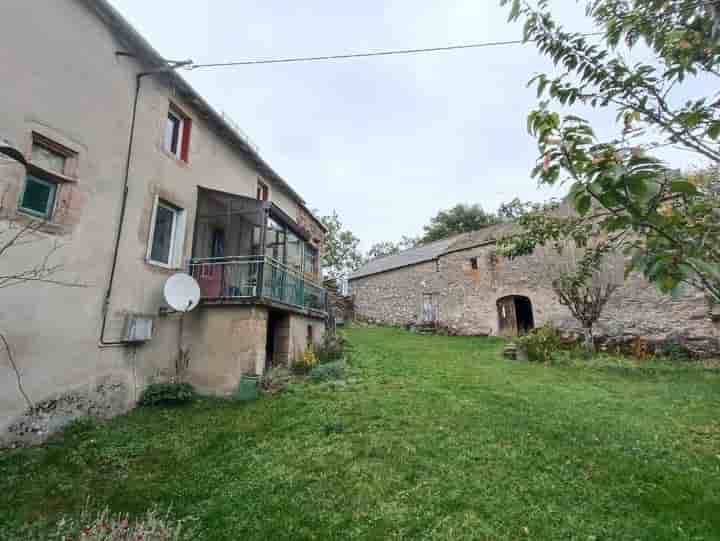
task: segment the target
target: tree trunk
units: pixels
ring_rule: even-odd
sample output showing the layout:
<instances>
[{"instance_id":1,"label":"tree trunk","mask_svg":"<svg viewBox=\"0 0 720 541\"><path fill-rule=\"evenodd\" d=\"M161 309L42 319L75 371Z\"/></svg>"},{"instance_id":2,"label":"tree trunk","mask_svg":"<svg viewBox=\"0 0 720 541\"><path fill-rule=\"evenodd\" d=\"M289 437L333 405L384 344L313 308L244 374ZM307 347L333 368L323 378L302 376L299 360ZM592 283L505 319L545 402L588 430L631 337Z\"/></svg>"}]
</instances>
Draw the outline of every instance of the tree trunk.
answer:
<instances>
[{"instance_id":1,"label":"tree trunk","mask_svg":"<svg viewBox=\"0 0 720 541\"><path fill-rule=\"evenodd\" d=\"M594 338L593 336L592 325L584 325L583 327L584 347L585 351L591 356L595 351Z\"/></svg>"}]
</instances>

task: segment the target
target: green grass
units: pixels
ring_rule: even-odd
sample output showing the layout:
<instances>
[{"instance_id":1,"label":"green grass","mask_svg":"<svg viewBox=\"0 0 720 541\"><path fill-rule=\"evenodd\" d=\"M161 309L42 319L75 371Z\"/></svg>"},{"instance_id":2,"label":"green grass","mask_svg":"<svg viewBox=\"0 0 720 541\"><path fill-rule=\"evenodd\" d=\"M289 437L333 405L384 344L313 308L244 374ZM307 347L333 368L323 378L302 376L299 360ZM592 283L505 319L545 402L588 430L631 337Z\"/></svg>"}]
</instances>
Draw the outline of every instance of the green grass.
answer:
<instances>
[{"instance_id":1,"label":"green grass","mask_svg":"<svg viewBox=\"0 0 720 541\"><path fill-rule=\"evenodd\" d=\"M351 380L345 385L303 383L287 393L248 404L207 400L177 409L142 408L102 426L75 429L63 439L45 447L0 454L0 529L55 520L63 513L77 513L90 497L91 506L139 514L153 505L170 506L175 517L194 517L207 540L392 539L710 540L720 538L720 374L706 370L655 365L638 369L627 363L546 367L502 360L502 342L495 339L420 336L393 329L356 328L348 332L355 349Z\"/></svg>"}]
</instances>

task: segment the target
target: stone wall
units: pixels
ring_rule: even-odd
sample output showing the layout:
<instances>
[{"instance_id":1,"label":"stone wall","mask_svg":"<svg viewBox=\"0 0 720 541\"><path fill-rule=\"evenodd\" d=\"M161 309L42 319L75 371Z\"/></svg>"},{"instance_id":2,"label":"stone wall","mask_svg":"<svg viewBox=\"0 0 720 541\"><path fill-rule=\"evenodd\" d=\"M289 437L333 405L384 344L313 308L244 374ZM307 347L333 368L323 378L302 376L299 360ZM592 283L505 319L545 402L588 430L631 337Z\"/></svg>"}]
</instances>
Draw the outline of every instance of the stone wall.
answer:
<instances>
[{"instance_id":1,"label":"stone wall","mask_svg":"<svg viewBox=\"0 0 720 541\"><path fill-rule=\"evenodd\" d=\"M439 324L453 333L463 335L498 335L500 331L497 303L499 299L514 295L528 297L532 303L535 326L540 326L549 322L567 331L579 332L579 326L566 307L562 306L549 286L547 274L547 255L538 254L513 260L498 257L492 244L443 255L439 261L439 273L435 261L353 280L351 284L357 318L392 325L405 325L415 321L420 314L423 293L439 293ZM608 304L596 330L599 339L612 343L627 343L638 337L653 344L671 340L681 343L697 354L705 355L720 352L718 325L712 321L708 304L700 292L689 291L677 298L664 295L640 276L632 275L616 293Z\"/></svg>"},{"instance_id":2,"label":"stone wall","mask_svg":"<svg viewBox=\"0 0 720 541\"><path fill-rule=\"evenodd\" d=\"M560 323L572 319L568 310L557 302L552 291L543 285L538 272L541 267L540 258L536 255L510 260L496 256L492 244L446 255L441 258L440 264L446 287L446 294L441 297L441 324L454 332L464 335L499 335L499 323L497 301L507 296L514 295L529 297L533 306L533 314L536 326L540 326L548 322ZM477 269L473 269L471 260L477 257Z\"/></svg>"},{"instance_id":3,"label":"stone wall","mask_svg":"<svg viewBox=\"0 0 720 541\"><path fill-rule=\"evenodd\" d=\"M264 371L266 355L268 309L262 306L218 306L202 309L191 313L184 337L184 345L190 349L190 361L187 373L187 380L203 392L225 395L235 393L243 374L261 375Z\"/></svg>"},{"instance_id":4,"label":"stone wall","mask_svg":"<svg viewBox=\"0 0 720 541\"><path fill-rule=\"evenodd\" d=\"M94 382L83 385L69 391L65 391L45 399L15 418L0 434L0 448L29 446L41 443L50 435L61 429L74 420L84 417L106 419L128 411L137 399L138 388L135 382L129 380L126 374L119 373L112 375L106 375L96 378Z\"/></svg>"},{"instance_id":5,"label":"stone wall","mask_svg":"<svg viewBox=\"0 0 720 541\"><path fill-rule=\"evenodd\" d=\"M350 291L355 300L355 315L359 320L402 326L420 322L422 309L423 293L436 293L441 296L446 293L447 289L441 272L438 272L436 261L431 261L379 274L352 280Z\"/></svg>"}]
</instances>

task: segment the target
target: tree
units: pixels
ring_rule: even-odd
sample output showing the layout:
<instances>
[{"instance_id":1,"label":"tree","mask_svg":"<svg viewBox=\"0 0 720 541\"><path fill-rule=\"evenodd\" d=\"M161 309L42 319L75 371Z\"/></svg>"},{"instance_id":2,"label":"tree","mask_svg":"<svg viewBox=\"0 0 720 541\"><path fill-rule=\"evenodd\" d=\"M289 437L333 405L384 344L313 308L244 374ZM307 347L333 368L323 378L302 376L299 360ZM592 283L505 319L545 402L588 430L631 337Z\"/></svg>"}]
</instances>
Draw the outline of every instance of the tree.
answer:
<instances>
[{"instance_id":1,"label":"tree","mask_svg":"<svg viewBox=\"0 0 720 541\"><path fill-rule=\"evenodd\" d=\"M396 243L389 241L383 241L372 245L367 254L367 259L371 260L396 254L400 252L400 248Z\"/></svg>"},{"instance_id":2,"label":"tree","mask_svg":"<svg viewBox=\"0 0 720 541\"><path fill-rule=\"evenodd\" d=\"M343 225L336 211L331 215L322 217L321 221L328 230L325 236L322 255L323 269L327 276L334 279L345 279L351 273L359 268L363 261L362 255L358 248L360 241L351 231L343 229Z\"/></svg>"},{"instance_id":3,"label":"tree","mask_svg":"<svg viewBox=\"0 0 720 541\"><path fill-rule=\"evenodd\" d=\"M424 227L425 233L421 240L422 243L428 243L447 238L462 233L475 231L485 227L499 223L500 219L496 216L485 212L479 204L471 205L459 204L450 209L441 211L431 219L430 224Z\"/></svg>"},{"instance_id":4,"label":"tree","mask_svg":"<svg viewBox=\"0 0 720 541\"><path fill-rule=\"evenodd\" d=\"M707 293L714 301L720 301L720 199L707 174L681 175L671 171L656 155L657 150L670 145L693 153L713 168L720 164L720 96L715 79L720 77L720 3L716 0L588 0L587 13L603 31L602 45L596 45L579 33L567 31L554 20L546 0L539 0L533 7L525 0L501 0L502 4L511 4L510 19L525 18L524 37L565 71L558 77L539 74L530 81L537 86L538 95L547 97L528 117L528 131L538 139L540 155L532 176L549 185L567 182L571 185L568 200L576 212L572 214L539 216L537 207L521 218L524 233L505 243L508 255L530 253L535 246L568 238L581 245L602 234L607 244L632 255L631 268L638 270L665 291L675 291L683 284L690 284ZM551 110L550 104L570 108L580 102L592 108L615 108L618 120L617 136L601 140L586 119ZM628 64L618 47L622 43L631 50L643 41L654 54L653 62ZM686 100L687 80L706 82L707 94Z\"/></svg>"},{"instance_id":5,"label":"tree","mask_svg":"<svg viewBox=\"0 0 720 541\"><path fill-rule=\"evenodd\" d=\"M371 260L396 254L402 251L410 249L418 245L419 239L407 236L403 236L399 242L385 241L372 245L366 256L367 260Z\"/></svg>"},{"instance_id":6,"label":"tree","mask_svg":"<svg viewBox=\"0 0 720 541\"><path fill-rule=\"evenodd\" d=\"M589 353L593 353L595 348L593 330L607 303L623 281L623 264L622 257L609 251L610 246L600 242L591 247L579 248L574 242L566 242L556 248L541 250L541 280L547 281L561 304L567 307L571 314L580 324L583 330L585 350Z\"/></svg>"}]
</instances>

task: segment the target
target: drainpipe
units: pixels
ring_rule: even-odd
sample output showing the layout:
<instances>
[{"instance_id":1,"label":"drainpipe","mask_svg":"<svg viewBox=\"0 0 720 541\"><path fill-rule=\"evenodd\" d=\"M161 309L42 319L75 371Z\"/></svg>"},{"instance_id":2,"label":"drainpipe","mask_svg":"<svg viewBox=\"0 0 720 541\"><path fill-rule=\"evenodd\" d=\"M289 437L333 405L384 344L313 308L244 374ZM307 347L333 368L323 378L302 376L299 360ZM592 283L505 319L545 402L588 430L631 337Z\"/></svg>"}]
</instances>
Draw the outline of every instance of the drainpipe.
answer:
<instances>
[{"instance_id":1,"label":"drainpipe","mask_svg":"<svg viewBox=\"0 0 720 541\"><path fill-rule=\"evenodd\" d=\"M126 340L112 341L106 341L105 335L111 298L117 266L120 245L127 207L127 201L129 189L129 181L136 125L138 105L142 79L147 76L170 72L178 68L192 64L191 60L180 62L170 62L167 67L140 73L136 76L136 85L132 113L131 123L124 177L119 221L114 244L111 269L102 309L102 321L98 344L100 348L121 347L135 344ZM122 56L133 56L126 53Z\"/></svg>"}]
</instances>

